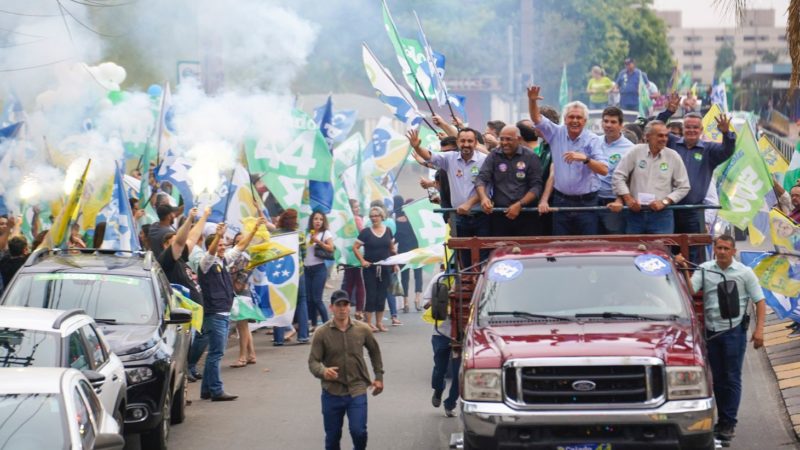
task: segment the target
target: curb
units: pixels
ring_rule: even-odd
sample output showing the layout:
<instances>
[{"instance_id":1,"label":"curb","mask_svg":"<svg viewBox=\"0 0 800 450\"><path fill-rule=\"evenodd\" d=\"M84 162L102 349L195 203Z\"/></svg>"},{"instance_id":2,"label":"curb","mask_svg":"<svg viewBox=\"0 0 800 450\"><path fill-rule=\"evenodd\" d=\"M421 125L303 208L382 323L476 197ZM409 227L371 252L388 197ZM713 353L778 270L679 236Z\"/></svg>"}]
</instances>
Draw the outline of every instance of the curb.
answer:
<instances>
[{"instance_id":1,"label":"curb","mask_svg":"<svg viewBox=\"0 0 800 450\"><path fill-rule=\"evenodd\" d=\"M764 345L769 362L775 376L786 410L791 422L796 439L800 440L800 338L789 338L788 334L792 331L785 327L793 321L776 318L778 317L770 310L767 315L764 330Z\"/></svg>"}]
</instances>

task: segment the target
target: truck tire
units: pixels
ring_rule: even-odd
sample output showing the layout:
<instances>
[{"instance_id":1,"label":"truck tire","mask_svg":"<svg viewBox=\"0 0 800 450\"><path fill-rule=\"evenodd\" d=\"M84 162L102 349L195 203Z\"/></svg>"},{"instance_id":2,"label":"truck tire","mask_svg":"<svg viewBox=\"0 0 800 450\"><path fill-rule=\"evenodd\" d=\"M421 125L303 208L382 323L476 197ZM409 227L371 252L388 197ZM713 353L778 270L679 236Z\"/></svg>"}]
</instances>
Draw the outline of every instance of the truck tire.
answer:
<instances>
[{"instance_id":1,"label":"truck tire","mask_svg":"<svg viewBox=\"0 0 800 450\"><path fill-rule=\"evenodd\" d=\"M162 408L162 420L157 427L145 433L142 433L140 437L141 441L141 448L145 449L162 450L167 450L167 443L169 435L170 420L172 405L172 393L169 389L167 390Z\"/></svg>"},{"instance_id":2,"label":"truck tire","mask_svg":"<svg viewBox=\"0 0 800 450\"><path fill-rule=\"evenodd\" d=\"M186 375L184 375L175 395L172 405L171 418L171 424L179 424L183 423L185 419L186 397L186 389L187 385L186 380Z\"/></svg>"}]
</instances>

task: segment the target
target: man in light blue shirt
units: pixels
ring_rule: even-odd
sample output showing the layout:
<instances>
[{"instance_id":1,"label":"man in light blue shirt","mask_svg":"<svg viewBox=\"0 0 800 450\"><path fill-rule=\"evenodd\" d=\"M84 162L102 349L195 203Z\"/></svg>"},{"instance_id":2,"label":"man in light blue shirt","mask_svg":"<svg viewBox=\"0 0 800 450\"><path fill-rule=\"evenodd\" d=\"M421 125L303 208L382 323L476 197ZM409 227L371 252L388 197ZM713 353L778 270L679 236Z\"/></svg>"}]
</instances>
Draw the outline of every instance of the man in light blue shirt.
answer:
<instances>
[{"instance_id":1,"label":"man in light blue shirt","mask_svg":"<svg viewBox=\"0 0 800 450\"><path fill-rule=\"evenodd\" d=\"M611 203L615 202L616 198L612 186L612 177L615 169L622 157L635 145L621 134L623 123L623 113L619 108L611 106L605 109L602 114L602 123L604 134L601 143L601 149L608 162L608 174L604 176L599 176L598 206L607 206ZM625 215L608 210L599 212L598 234L625 234Z\"/></svg>"},{"instance_id":2,"label":"man in light blue shirt","mask_svg":"<svg viewBox=\"0 0 800 450\"><path fill-rule=\"evenodd\" d=\"M732 440L737 420L737 414L741 397L741 375L746 345L749 318L742 318L746 314L749 300L756 304L756 316L755 329L752 336L753 345L756 350L763 346L764 325L766 308L763 293L756 276L751 268L734 259L736 251L734 238L724 234L714 240L715 260L703 263L693 274L690 281L693 290L703 289L703 297L708 357L713 376L713 386L719 418L715 433L723 442ZM739 295L739 316L730 320L721 318L717 290L717 286L723 279L720 273L724 274L724 280L735 280ZM680 266L689 267L684 258L679 254L675 260Z\"/></svg>"},{"instance_id":3,"label":"man in light blue shirt","mask_svg":"<svg viewBox=\"0 0 800 450\"><path fill-rule=\"evenodd\" d=\"M632 58L626 58L624 62L626 67L618 75L615 81L619 89L620 95L620 108L624 110L635 111L639 111L639 86L641 82L646 86L650 83L646 74L639 69L635 67L635 60Z\"/></svg>"},{"instance_id":4,"label":"man in light blue shirt","mask_svg":"<svg viewBox=\"0 0 800 450\"><path fill-rule=\"evenodd\" d=\"M604 176L609 173L606 158L600 147L601 138L585 128L588 117L588 108L581 102L571 102L565 106L563 116L564 125L556 125L540 113L538 103L540 90L540 86L530 86L528 90L530 116L536 127L550 146L554 171L554 187L552 203L554 207L597 206L598 175ZM553 235L597 235L597 216L595 212L579 212L556 213L553 218ZM540 203L547 204L549 199L542 197Z\"/></svg>"}]
</instances>

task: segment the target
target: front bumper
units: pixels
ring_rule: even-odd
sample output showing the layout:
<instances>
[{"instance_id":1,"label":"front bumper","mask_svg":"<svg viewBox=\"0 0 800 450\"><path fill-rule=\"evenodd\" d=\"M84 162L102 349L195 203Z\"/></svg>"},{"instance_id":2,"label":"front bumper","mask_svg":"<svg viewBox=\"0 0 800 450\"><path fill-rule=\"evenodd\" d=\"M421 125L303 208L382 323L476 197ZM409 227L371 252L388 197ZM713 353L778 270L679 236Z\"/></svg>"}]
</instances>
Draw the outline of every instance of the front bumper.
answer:
<instances>
[{"instance_id":1,"label":"front bumper","mask_svg":"<svg viewBox=\"0 0 800 450\"><path fill-rule=\"evenodd\" d=\"M614 448L642 448L642 444L652 449L657 448L702 447L713 444L714 400L708 399L669 401L656 408L640 409L570 410L515 410L503 403L462 401L462 419L464 426L464 438L472 447L484 449L509 447L516 448L552 448L557 444L609 443Z\"/></svg>"}]
</instances>

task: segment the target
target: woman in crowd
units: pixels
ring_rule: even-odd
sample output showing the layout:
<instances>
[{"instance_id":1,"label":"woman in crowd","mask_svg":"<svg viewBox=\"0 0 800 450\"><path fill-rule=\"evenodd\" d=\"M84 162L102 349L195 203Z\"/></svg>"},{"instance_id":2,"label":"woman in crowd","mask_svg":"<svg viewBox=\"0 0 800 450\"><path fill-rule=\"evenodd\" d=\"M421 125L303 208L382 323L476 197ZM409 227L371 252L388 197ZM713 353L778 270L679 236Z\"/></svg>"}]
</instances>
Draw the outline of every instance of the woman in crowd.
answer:
<instances>
[{"instance_id":1,"label":"woman in crowd","mask_svg":"<svg viewBox=\"0 0 800 450\"><path fill-rule=\"evenodd\" d=\"M396 252L392 231L384 224L385 212L383 208L374 205L369 211L371 226L362 230L353 246L353 252L362 264L364 282L366 293L365 320L374 331L388 331L382 323L384 308L390 281L391 272L389 267L376 265L374 263L385 259ZM372 313L375 313L375 324L372 323ZM363 255L361 250L363 246Z\"/></svg>"},{"instance_id":2,"label":"woman in crowd","mask_svg":"<svg viewBox=\"0 0 800 450\"><path fill-rule=\"evenodd\" d=\"M609 93L612 89L614 85L614 82L606 76L602 68L598 66L593 66L591 70L591 77L588 82L586 91L590 96L590 109L605 109L609 104Z\"/></svg>"},{"instance_id":3,"label":"woman in crowd","mask_svg":"<svg viewBox=\"0 0 800 450\"><path fill-rule=\"evenodd\" d=\"M309 343L309 331L308 312L304 266L304 259L306 252L305 236L301 229L299 232L299 241L300 245L298 259L298 274L299 272L297 302L293 322L297 324L298 343ZM286 233L298 231L299 226L298 221L298 213L294 208L288 208L278 218L276 222L277 228L276 233ZM273 345L278 346L282 346L286 340L291 338L295 332L293 327L275 327L273 331Z\"/></svg>"},{"instance_id":4,"label":"woman in crowd","mask_svg":"<svg viewBox=\"0 0 800 450\"><path fill-rule=\"evenodd\" d=\"M347 292L350 298L354 299L356 308L355 317L358 320L363 320L363 316L365 297L365 293L361 267L346 267L344 273L341 289ZM360 207L358 201L354 199L350 199L349 201L354 220L356 227L359 232L364 228L364 224L363 219L360 215Z\"/></svg>"},{"instance_id":5,"label":"woman in crowd","mask_svg":"<svg viewBox=\"0 0 800 450\"><path fill-rule=\"evenodd\" d=\"M252 334L250 330L248 320L240 320L236 322L236 328L239 339L239 358L229 366L235 368L245 367L247 364L256 364L256 356L254 347ZM249 257L246 253L242 253L241 257L235 261L229 269L233 285L234 292L237 296L246 297L253 307L249 281L250 277L250 272L245 270ZM240 231L234 238L234 247L243 237Z\"/></svg>"},{"instance_id":6,"label":"woman in crowd","mask_svg":"<svg viewBox=\"0 0 800 450\"><path fill-rule=\"evenodd\" d=\"M304 260L306 281L306 285L309 314L312 323L316 324L317 314L322 318L322 323L328 322L328 313L322 299L324 288L328 273L325 260L316 255L317 246L329 252L334 252L333 235L328 229L327 217L322 212L316 211L310 216L307 229L307 249Z\"/></svg>"},{"instance_id":7,"label":"woman in crowd","mask_svg":"<svg viewBox=\"0 0 800 450\"><path fill-rule=\"evenodd\" d=\"M383 223L391 232L393 236L396 236L397 230L397 224L390 211L388 211L384 203L380 200L371 201L371 207L378 207L382 209L384 218ZM387 290L387 294L386 296L391 318L391 322L392 326L399 326L403 323L399 320L398 315L397 300L391 289L391 277L390 279L390 289Z\"/></svg>"},{"instance_id":8,"label":"woman in crowd","mask_svg":"<svg viewBox=\"0 0 800 450\"><path fill-rule=\"evenodd\" d=\"M419 247L418 242L408 218L403 210L404 200L402 196L396 195L394 199L393 207L397 231L395 235L395 239L397 243L398 253L404 253L415 249ZM422 268L413 269L415 285L415 298L414 302L416 311L421 311L422 279ZM409 313L409 292L410 270L401 271L401 282L404 294L403 301L403 311Z\"/></svg>"}]
</instances>

